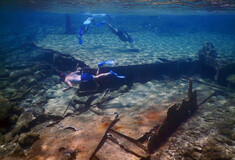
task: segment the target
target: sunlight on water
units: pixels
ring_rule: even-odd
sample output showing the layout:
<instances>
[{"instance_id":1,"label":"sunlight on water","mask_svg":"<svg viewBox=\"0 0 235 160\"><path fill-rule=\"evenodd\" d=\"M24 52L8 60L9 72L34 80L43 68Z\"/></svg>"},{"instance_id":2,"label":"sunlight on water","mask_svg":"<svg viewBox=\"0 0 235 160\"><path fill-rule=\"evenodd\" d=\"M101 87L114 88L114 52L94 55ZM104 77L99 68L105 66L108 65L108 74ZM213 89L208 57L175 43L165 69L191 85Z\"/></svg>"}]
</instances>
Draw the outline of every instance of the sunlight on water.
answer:
<instances>
[{"instance_id":1,"label":"sunlight on water","mask_svg":"<svg viewBox=\"0 0 235 160\"><path fill-rule=\"evenodd\" d=\"M8 10L14 6L16 10L17 9L26 9L41 10L60 13L76 13L97 12L95 13L103 12L115 14L129 14L148 15L152 15L161 13L168 14L180 14L189 13L194 11L194 14L200 14L200 12L229 12L234 11L235 5L235 1L233 0L189 0L185 1L181 0L116 0L114 1L106 0L49 0L0 0L1 8L5 8L9 6Z\"/></svg>"}]
</instances>

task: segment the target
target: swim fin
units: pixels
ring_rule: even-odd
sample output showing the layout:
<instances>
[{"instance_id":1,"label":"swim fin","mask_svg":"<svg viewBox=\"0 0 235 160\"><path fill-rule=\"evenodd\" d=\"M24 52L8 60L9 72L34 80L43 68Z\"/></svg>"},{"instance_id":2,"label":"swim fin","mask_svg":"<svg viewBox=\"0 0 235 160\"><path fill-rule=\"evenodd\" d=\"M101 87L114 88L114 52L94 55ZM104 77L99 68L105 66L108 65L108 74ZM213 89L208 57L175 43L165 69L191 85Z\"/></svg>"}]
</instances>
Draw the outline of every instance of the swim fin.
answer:
<instances>
[{"instance_id":1,"label":"swim fin","mask_svg":"<svg viewBox=\"0 0 235 160\"><path fill-rule=\"evenodd\" d=\"M78 32L81 37L82 37L82 32L81 34L82 30L82 27L80 27L79 30L79 32Z\"/></svg>"},{"instance_id":2,"label":"swim fin","mask_svg":"<svg viewBox=\"0 0 235 160\"><path fill-rule=\"evenodd\" d=\"M113 65L115 63L114 60L109 60L105 62L105 63L109 65Z\"/></svg>"},{"instance_id":3,"label":"swim fin","mask_svg":"<svg viewBox=\"0 0 235 160\"><path fill-rule=\"evenodd\" d=\"M82 40L83 39L79 38L79 42L78 42L81 46L82 44Z\"/></svg>"},{"instance_id":4,"label":"swim fin","mask_svg":"<svg viewBox=\"0 0 235 160\"><path fill-rule=\"evenodd\" d=\"M107 61L99 62L97 65L100 67L106 64L109 65L113 65L114 64L114 60L109 60Z\"/></svg>"},{"instance_id":5,"label":"swim fin","mask_svg":"<svg viewBox=\"0 0 235 160\"><path fill-rule=\"evenodd\" d=\"M104 65L106 63L104 62L100 62L96 65L98 65L98 67L100 67Z\"/></svg>"},{"instance_id":6,"label":"swim fin","mask_svg":"<svg viewBox=\"0 0 235 160\"><path fill-rule=\"evenodd\" d=\"M97 27L100 27L107 22L103 21L99 23L98 22Z\"/></svg>"},{"instance_id":7,"label":"swim fin","mask_svg":"<svg viewBox=\"0 0 235 160\"><path fill-rule=\"evenodd\" d=\"M110 69L110 73L119 78L125 78L125 76L120 76L116 73L111 70Z\"/></svg>"},{"instance_id":8,"label":"swim fin","mask_svg":"<svg viewBox=\"0 0 235 160\"><path fill-rule=\"evenodd\" d=\"M116 76L121 79L127 78L124 76Z\"/></svg>"}]
</instances>

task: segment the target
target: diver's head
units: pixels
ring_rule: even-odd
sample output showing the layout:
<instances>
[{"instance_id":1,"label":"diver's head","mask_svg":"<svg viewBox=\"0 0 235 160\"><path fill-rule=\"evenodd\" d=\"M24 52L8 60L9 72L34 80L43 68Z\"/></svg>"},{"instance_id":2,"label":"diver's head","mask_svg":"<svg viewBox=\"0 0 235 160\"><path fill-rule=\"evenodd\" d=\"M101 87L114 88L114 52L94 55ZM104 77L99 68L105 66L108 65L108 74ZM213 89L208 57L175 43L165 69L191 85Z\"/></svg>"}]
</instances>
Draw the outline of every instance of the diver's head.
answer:
<instances>
[{"instance_id":1,"label":"diver's head","mask_svg":"<svg viewBox=\"0 0 235 160\"><path fill-rule=\"evenodd\" d=\"M66 77L65 73L62 73L59 75L60 79L58 80L63 81L64 81Z\"/></svg>"}]
</instances>

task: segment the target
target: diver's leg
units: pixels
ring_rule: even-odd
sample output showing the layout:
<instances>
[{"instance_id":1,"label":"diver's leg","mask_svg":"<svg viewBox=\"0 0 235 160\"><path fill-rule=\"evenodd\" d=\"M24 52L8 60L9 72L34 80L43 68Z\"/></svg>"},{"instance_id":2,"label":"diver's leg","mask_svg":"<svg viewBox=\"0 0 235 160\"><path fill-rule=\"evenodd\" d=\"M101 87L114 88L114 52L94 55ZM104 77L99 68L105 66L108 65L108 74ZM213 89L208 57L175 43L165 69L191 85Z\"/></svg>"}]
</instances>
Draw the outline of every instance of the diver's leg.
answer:
<instances>
[{"instance_id":1,"label":"diver's leg","mask_svg":"<svg viewBox=\"0 0 235 160\"><path fill-rule=\"evenodd\" d=\"M105 23L109 28L112 33L116 35L118 35L118 29L114 28L111 24L107 23Z\"/></svg>"},{"instance_id":2,"label":"diver's leg","mask_svg":"<svg viewBox=\"0 0 235 160\"><path fill-rule=\"evenodd\" d=\"M96 74L97 75L101 74L100 73L100 67L98 67Z\"/></svg>"},{"instance_id":3,"label":"diver's leg","mask_svg":"<svg viewBox=\"0 0 235 160\"><path fill-rule=\"evenodd\" d=\"M84 32L85 34L88 30L89 26L87 25L85 25L84 28Z\"/></svg>"},{"instance_id":4,"label":"diver's leg","mask_svg":"<svg viewBox=\"0 0 235 160\"><path fill-rule=\"evenodd\" d=\"M98 80L107 76L111 74L112 73L108 72L106 73L102 73L98 75L92 77L96 80Z\"/></svg>"}]
</instances>

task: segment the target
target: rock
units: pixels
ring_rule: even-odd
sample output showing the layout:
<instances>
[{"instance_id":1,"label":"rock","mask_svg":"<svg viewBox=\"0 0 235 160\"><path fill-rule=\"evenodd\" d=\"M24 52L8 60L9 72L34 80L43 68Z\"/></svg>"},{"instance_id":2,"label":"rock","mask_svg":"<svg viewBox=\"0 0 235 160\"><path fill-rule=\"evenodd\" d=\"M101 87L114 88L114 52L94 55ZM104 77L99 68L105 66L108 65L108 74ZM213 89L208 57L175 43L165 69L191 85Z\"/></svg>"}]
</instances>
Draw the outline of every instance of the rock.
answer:
<instances>
[{"instance_id":1,"label":"rock","mask_svg":"<svg viewBox=\"0 0 235 160\"><path fill-rule=\"evenodd\" d=\"M46 98L51 99L56 97L54 94L55 91L51 90L47 90L45 96L46 94Z\"/></svg>"},{"instance_id":2,"label":"rock","mask_svg":"<svg viewBox=\"0 0 235 160\"><path fill-rule=\"evenodd\" d=\"M0 128L0 134L5 134L7 132L6 128Z\"/></svg>"},{"instance_id":3,"label":"rock","mask_svg":"<svg viewBox=\"0 0 235 160\"><path fill-rule=\"evenodd\" d=\"M7 81L1 81L0 84L0 89L2 89L6 88L9 84L9 82Z\"/></svg>"},{"instance_id":4,"label":"rock","mask_svg":"<svg viewBox=\"0 0 235 160\"><path fill-rule=\"evenodd\" d=\"M22 70L16 70L11 72L9 77L11 81L14 81L20 77L28 75L34 73L32 72L34 71L29 68Z\"/></svg>"},{"instance_id":5,"label":"rock","mask_svg":"<svg viewBox=\"0 0 235 160\"><path fill-rule=\"evenodd\" d=\"M4 136L0 133L0 145L4 144L5 140Z\"/></svg>"},{"instance_id":6,"label":"rock","mask_svg":"<svg viewBox=\"0 0 235 160\"><path fill-rule=\"evenodd\" d=\"M17 147L14 151L10 156L17 159L24 159L26 155L25 154L23 149L19 146L17 146Z\"/></svg>"},{"instance_id":7,"label":"rock","mask_svg":"<svg viewBox=\"0 0 235 160\"><path fill-rule=\"evenodd\" d=\"M4 78L9 76L9 71L3 68L0 68L0 78Z\"/></svg>"},{"instance_id":8,"label":"rock","mask_svg":"<svg viewBox=\"0 0 235 160\"><path fill-rule=\"evenodd\" d=\"M217 53L213 45L211 45L213 44L209 42L205 42L203 47L199 52L199 61L209 66L215 67L216 65L217 67L216 56L217 58Z\"/></svg>"},{"instance_id":9,"label":"rock","mask_svg":"<svg viewBox=\"0 0 235 160\"><path fill-rule=\"evenodd\" d=\"M203 150L203 156L207 159L215 159L216 156L216 159L228 159L228 160L233 158L232 151L228 150L224 145L221 145L213 140L210 140L204 145Z\"/></svg>"},{"instance_id":10,"label":"rock","mask_svg":"<svg viewBox=\"0 0 235 160\"><path fill-rule=\"evenodd\" d=\"M1 106L0 115L0 127L1 125L1 121L2 121L8 117L8 114L13 107L13 106L7 99L1 98L0 99L0 108Z\"/></svg>"},{"instance_id":11,"label":"rock","mask_svg":"<svg viewBox=\"0 0 235 160\"><path fill-rule=\"evenodd\" d=\"M231 135L233 142L235 139L235 133L231 133L233 134Z\"/></svg>"},{"instance_id":12,"label":"rock","mask_svg":"<svg viewBox=\"0 0 235 160\"><path fill-rule=\"evenodd\" d=\"M235 74L232 74L230 75L226 78L229 83L235 84Z\"/></svg>"},{"instance_id":13,"label":"rock","mask_svg":"<svg viewBox=\"0 0 235 160\"><path fill-rule=\"evenodd\" d=\"M47 102L47 100L46 95L41 95L43 96L37 96L35 99L35 104L46 104Z\"/></svg>"},{"instance_id":14,"label":"rock","mask_svg":"<svg viewBox=\"0 0 235 160\"><path fill-rule=\"evenodd\" d=\"M19 117L15 114L9 117L9 123L14 124L17 122L18 118Z\"/></svg>"},{"instance_id":15,"label":"rock","mask_svg":"<svg viewBox=\"0 0 235 160\"><path fill-rule=\"evenodd\" d=\"M30 87L31 86L37 83L36 77L35 79L33 76L29 76L28 79L27 83Z\"/></svg>"},{"instance_id":16,"label":"rock","mask_svg":"<svg viewBox=\"0 0 235 160\"><path fill-rule=\"evenodd\" d=\"M27 112L23 112L19 118L16 124L16 125L12 131L12 136L14 136L19 133L24 132L29 130L29 123L36 118L31 114L33 113Z\"/></svg>"},{"instance_id":17,"label":"rock","mask_svg":"<svg viewBox=\"0 0 235 160\"><path fill-rule=\"evenodd\" d=\"M30 87L35 84L37 83L37 81L35 77L33 76L22 76L24 77L20 77L14 85L16 88L21 88L22 86L26 86Z\"/></svg>"},{"instance_id":18,"label":"rock","mask_svg":"<svg viewBox=\"0 0 235 160\"><path fill-rule=\"evenodd\" d=\"M39 139L39 135L40 134L31 132L29 133L24 133L20 135L19 140L19 145L24 148L27 148L31 146L35 141Z\"/></svg>"},{"instance_id":19,"label":"rock","mask_svg":"<svg viewBox=\"0 0 235 160\"><path fill-rule=\"evenodd\" d=\"M228 65L227 65L223 67L218 71L216 79L218 84L221 85L226 86L228 83L233 84L234 84L234 77L233 75L235 74L235 63L233 63ZM233 83L231 83L232 81Z\"/></svg>"},{"instance_id":20,"label":"rock","mask_svg":"<svg viewBox=\"0 0 235 160\"><path fill-rule=\"evenodd\" d=\"M39 48L31 52L31 57L30 57L32 61L40 61L44 60L44 55L41 49L39 49Z\"/></svg>"},{"instance_id":21,"label":"rock","mask_svg":"<svg viewBox=\"0 0 235 160\"><path fill-rule=\"evenodd\" d=\"M129 88L127 85L122 85L124 86L120 87L118 91L121 93L123 93L128 92Z\"/></svg>"},{"instance_id":22,"label":"rock","mask_svg":"<svg viewBox=\"0 0 235 160\"><path fill-rule=\"evenodd\" d=\"M232 75L229 75L226 79L228 83L228 84L231 88L235 88L235 74L230 74Z\"/></svg>"},{"instance_id":23,"label":"rock","mask_svg":"<svg viewBox=\"0 0 235 160\"><path fill-rule=\"evenodd\" d=\"M77 97L79 96L74 96L73 101L73 103L78 104L86 104L88 100L90 97L91 96L85 96Z\"/></svg>"},{"instance_id":24,"label":"rock","mask_svg":"<svg viewBox=\"0 0 235 160\"><path fill-rule=\"evenodd\" d=\"M86 109L86 105L84 104L76 104L75 106L76 110L77 113L77 111L80 112L84 112Z\"/></svg>"},{"instance_id":25,"label":"rock","mask_svg":"<svg viewBox=\"0 0 235 160\"><path fill-rule=\"evenodd\" d=\"M7 130L11 128L11 126L15 124L18 118L17 114L19 115L21 113L18 109L17 111L18 108L13 106L14 105L10 103L7 99L1 98L0 99L0 109L1 107L0 114L0 128L3 128L0 130L0 134L1 133L5 134L7 131Z\"/></svg>"},{"instance_id":26,"label":"rock","mask_svg":"<svg viewBox=\"0 0 235 160\"><path fill-rule=\"evenodd\" d=\"M58 83L60 78L60 77L56 75L52 75L51 79L56 83Z\"/></svg>"},{"instance_id":27,"label":"rock","mask_svg":"<svg viewBox=\"0 0 235 160\"><path fill-rule=\"evenodd\" d=\"M42 71L36 71L34 74L36 80L39 81L46 77L43 73Z\"/></svg>"},{"instance_id":28,"label":"rock","mask_svg":"<svg viewBox=\"0 0 235 160\"><path fill-rule=\"evenodd\" d=\"M13 105L12 114L15 114L19 116L24 112L24 109L22 107L14 106Z\"/></svg>"}]
</instances>

